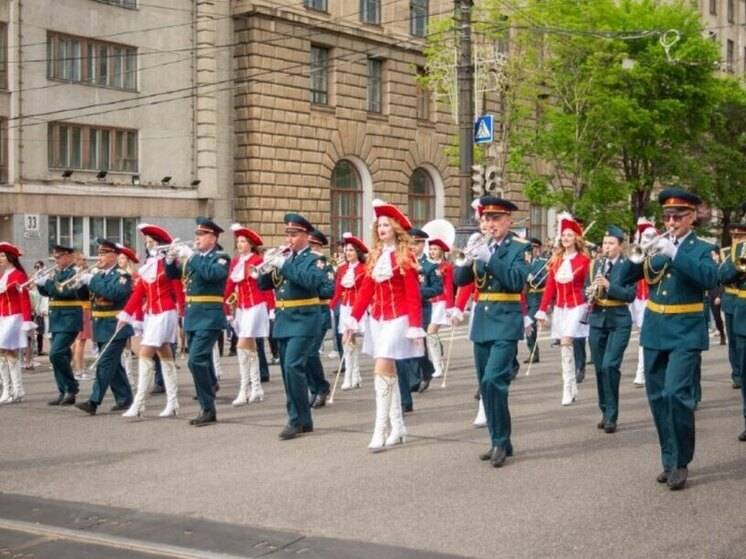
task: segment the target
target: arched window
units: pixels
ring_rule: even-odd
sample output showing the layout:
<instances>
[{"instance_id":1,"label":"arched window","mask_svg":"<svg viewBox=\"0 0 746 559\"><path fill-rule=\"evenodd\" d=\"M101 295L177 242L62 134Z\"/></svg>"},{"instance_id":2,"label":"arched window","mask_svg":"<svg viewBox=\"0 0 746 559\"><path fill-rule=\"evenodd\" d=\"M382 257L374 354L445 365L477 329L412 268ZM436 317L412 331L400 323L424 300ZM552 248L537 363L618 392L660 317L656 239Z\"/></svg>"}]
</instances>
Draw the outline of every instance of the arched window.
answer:
<instances>
[{"instance_id":1,"label":"arched window","mask_svg":"<svg viewBox=\"0 0 746 559\"><path fill-rule=\"evenodd\" d=\"M353 164L347 160L341 160L336 164L331 177L331 244L341 239L344 232L348 231L360 238L362 225L361 209L362 203L362 183L359 173Z\"/></svg>"},{"instance_id":2,"label":"arched window","mask_svg":"<svg viewBox=\"0 0 746 559\"><path fill-rule=\"evenodd\" d=\"M429 173L423 168L416 168L410 179L409 188L408 216L415 227L420 227L435 218L435 193L432 179Z\"/></svg>"}]
</instances>

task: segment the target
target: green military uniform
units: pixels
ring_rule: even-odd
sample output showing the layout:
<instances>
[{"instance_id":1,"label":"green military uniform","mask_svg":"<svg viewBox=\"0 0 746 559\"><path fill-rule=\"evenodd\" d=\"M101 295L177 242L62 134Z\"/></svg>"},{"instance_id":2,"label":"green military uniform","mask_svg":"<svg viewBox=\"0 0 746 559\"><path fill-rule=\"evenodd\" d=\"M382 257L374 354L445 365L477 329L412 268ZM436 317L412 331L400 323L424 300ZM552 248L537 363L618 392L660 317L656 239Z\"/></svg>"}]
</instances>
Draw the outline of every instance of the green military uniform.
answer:
<instances>
[{"instance_id":1,"label":"green military uniform","mask_svg":"<svg viewBox=\"0 0 746 559\"><path fill-rule=\"evenodd\" d=\"M53 368L55 380L59 394L57 404L61 402L65 394L73 396L79 392L79 386L77 381L74 377L71 365L72 355L71 347L78 334L83 328L83 304L88 302L89 295L88 288L84 286L78 286L74 282L64 287L60 286L64 281L70 279L77 273L77 269L72 265L62 270L56 270L52 276L43 283L37 285L40 294L49 298L49 329L52 335L49 358ZM71 403L75 401L72 397Z\"/></svg>"},{"instance_id":2,"label":"green military uniform","mask_svg":"<svg viewBox=\"0 0 746 559\"><path fill-rule=\"evenodd\" d=\"M214 390L215 378L212 360L212 350L221 333L227 326L223 304L223 295L229 267L230 258L224 251L215 248L205 253L196 252L180 266L178 261L174 260L166 263L166 275L173 279L184 278L186 302L184 325L189 350L188 357L188 365L193 377L199 403L203 412L215 413Z\"/></svg>"},{"instance_id":3,"label":"green military uniform","mask_svg":"<svg viewBox=\"0 0 746 559\"><path fill-rule=\"evenodd\" d=\"M318 294L327 280L326 274L316 263L319 257L311 252L310 247L306 247L285 260L281 268L270 273L261 275L258 281L261 289L266 290L274 288L276 297L275 322L272 335L277 340L280 357L280 363L286 395L286 404L289 425L304 431L312 431L313 425L308 395L307 373L314 341L323 318Z\"/></svg>"},{"instance_id":4,"label":"green military uniform","mask_svg":"<svg viewBox=\"0 0 746 559\"><path fill-rule=\"evenodd\" d=\"M477 260L470 266L456 266L454 272L455 285L459 287L475 282L479 292L478 301L475 307L470 338L474 345L475 362L491 440L493 456L497 449L504 451L502 459L493 465L502 465L505 456L512 456L513 450L511 439L511 419L508 403L508 393L517 352L517 343L523 336L523 317L520 299L529 272L524 253L531 244L509 232L499 245L491 248L492 252L488 262ZM490 207L493 197L484 197L482 205L486 212ZM511 211L516 207L509 203ZM484 454L483 459L491 458ZM501 206L507 202L499 201Z\"/></svg>"},{"instance_id":5,"label":"green military uniform","mask_svg":"<svg viewBox=\"0 0 746 559\"><path fill-rule=\"evenodd\" d=\"M726 282L722 282L724 289L721 298L721 309L724 315L725 328L728 342L728 357L731 370L731 379L734 387L742 387L742 370L740 361L737 354L735 341L734 324L734 315L738 297L738 282ZM720 250L721 263L726 262L731 256L731 248L727 247Z\"/></svg>"},{"instance_id":6,"label":"green military uniform","mask_svg":"<svg viewBox=\"0 0 746 559\"><path fill-rule=\"evenodd\" d=\"M676 252L674 259L659 253L640 264L630 265L631 276L627 281L636 281L644 276L651 287L641 333L640 342L644 349L644 363L647 395L658 435L664 472L669 474L685 470L693 458L695 445L695 406L696 379L701 361L701 351L709 348L709 338L704 313L703 295L705 290L713 288L717 283L718 270L710 254L711 245L699 239L693 231L674 242ZM677 207L668 201L699 199L682 191L670 189L662 192L659 198L664 207ZM669 476L663 475L659 480L668 482L671 489L680 489L684 483L673 485Z\"/></svg>"},{"instance_id":7,"label":"green military uniform","mask_svg":"<svg viewBox=\"0 0 746 559\"><path fill-rule=\"evenodd\" d=\"M334 271L323 255L313 253L318 257L316 264L323 274L325 279L318 291L320 302L319 309L321 322L316 332L313 340L309 359L308 378L309 389L312 395L312 406L319 407L325 405L326 398L330 391L330 385L325 377L322 363L320 357L320 350L327 331L331 328L331 313L328 301L332 298L334 291Z\"/></svg>"},{"instance_id":8,"label":"green military uniform","mask_svg":"<svg viewBox=\"0 0 746 559\"><path fill-rule=\"evenodd\" d=\"M719 269L719 278L722 283L730 286L736 291L731 293L734 299L732 305L733 334L729 335L728 342L731 347L735 347L736 365L739 371L746 371L746 271L737 269L742 266L738 259L745 246L741 243L736 248L737 255L729 254L722 262ZM743 415L746 423L746 383L741 382L741 390L743 406ZM746 442L746 430L744 430L738 438Z\"/></svg>"},{"instance_id":9,"label":"green military uniform","mask_svg":"<svg viewBox=\"0 0 746 559\"><path fill-rule=\"evenodd\" d=\"M88 287L92 295L93 338L100 352L114 335L117 323L117 313L123 309L132 291L132 278L128 273L115 265L111 269L97 274L92 277ZM117 407L126 408L131 404L133 397L131 388L121 361L121 355L129 339L134 333L132 327L128 324L120 329L104 353L100 354L93 388L89 401L95 406L100 405L109 386L111 387Z\"/></svg>"},{"instance_id":10,"label":"green military uniform","mask_svg":"<svg viewBox=\"0 0 746 559\"><path fill-rule=\"evenodd\" d=\"M619 388L621 376L620 370L624 354L630 338L632 319L628 304L635 300L635 283L629 281L628 261L620 256L615 263L605 259L594 261L588 278L595 278L600 272L609 282L609 287L601 292L595 302L588 320L590 328L589 337L592 360L596 371L598 403L602 416L599 426L610 432L615 432L619 409Z\"/></svg>"},{"instance_id":11,"label":"green military uniform","mask_svg":"<svg viewBox=\"0 0 746 559\"><path fill-rule=\"evenodd\" d=\"M534 327L526 337L529 351L529 354L533 353L534 362L540 362L540 357L539 348L537 345L537 338L538 334L536 326L535 315L539 308L545 288L548 275L548 265L549 259L543 256L538 256L532 260L529 266L529 273L527 281L526 297L527 305L527 315L534 323Z\"/></svg>"}]
</instances>

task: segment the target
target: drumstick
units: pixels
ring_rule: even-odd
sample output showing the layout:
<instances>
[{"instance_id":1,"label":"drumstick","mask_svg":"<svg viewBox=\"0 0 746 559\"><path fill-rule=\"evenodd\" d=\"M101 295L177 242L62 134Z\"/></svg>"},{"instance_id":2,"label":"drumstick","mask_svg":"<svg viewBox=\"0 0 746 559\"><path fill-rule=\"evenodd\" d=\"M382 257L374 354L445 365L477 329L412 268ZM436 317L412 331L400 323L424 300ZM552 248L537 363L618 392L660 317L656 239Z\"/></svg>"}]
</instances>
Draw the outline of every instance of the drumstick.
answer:
<instances>
[{"instance_id":1,"label":"drumstick","mask_svg":"<svg viewBox=\"0 0 746 559\"><path fill-rule=\"evenodd\" d=\"M450 361L452 350L455 334L455 328L452 324L447 353L446 364L444 371L443 378L441 385L441 388L445 388L446 384L447 374L449 369Z\"/></svg>"},{"instance_id":2,"label":"drumstick","mask_svg":"<svg viewBox=\"0 0 746 559\"><path fill-rule=\"evenodd\" d=\"M344 363L344 356L348 352L344 344L342 348L343 350L340 356L340 360L333 385L332 390L329 397L327 401L328 404L333 404L334 400L334 397L342 367Z\"/></svg>"},{"instance_id":3,"label":"drumstick","mask_svg":"<svg viewBox=\"0 0 746 559\"><path fill-rule=\"evenodd\" d=\"M536 348L538 347L539 339L542 323L538 321L537 322L536 340L529 357L529 361L526 373L526 377L530 375L530 371L533 363L533 359L535 354Z\"/></svg>"}]
</instances>

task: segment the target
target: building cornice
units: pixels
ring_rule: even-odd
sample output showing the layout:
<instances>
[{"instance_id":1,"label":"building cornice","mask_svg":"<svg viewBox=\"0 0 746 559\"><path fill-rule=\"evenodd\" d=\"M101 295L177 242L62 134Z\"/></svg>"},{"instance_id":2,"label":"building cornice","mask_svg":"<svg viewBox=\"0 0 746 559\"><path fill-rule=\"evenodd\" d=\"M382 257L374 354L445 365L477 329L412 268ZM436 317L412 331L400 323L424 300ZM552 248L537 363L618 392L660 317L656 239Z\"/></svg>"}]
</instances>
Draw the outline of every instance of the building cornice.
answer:
<instances>
[{"instance_id":1,"label":"building cornice","mask_svg":"<svg viewBox=\"0 0 746 559\"><path fill-rule=\"evenodd\" d=\"M0 186L0 194L32 194L52 196L95 196L107 198L112 197L173 199L188 200L196 200L200 198L196 189L151 188L146 187L89 185L59 182L53 183L25 183L16 185Z\"/></svg>"}]
</instances>

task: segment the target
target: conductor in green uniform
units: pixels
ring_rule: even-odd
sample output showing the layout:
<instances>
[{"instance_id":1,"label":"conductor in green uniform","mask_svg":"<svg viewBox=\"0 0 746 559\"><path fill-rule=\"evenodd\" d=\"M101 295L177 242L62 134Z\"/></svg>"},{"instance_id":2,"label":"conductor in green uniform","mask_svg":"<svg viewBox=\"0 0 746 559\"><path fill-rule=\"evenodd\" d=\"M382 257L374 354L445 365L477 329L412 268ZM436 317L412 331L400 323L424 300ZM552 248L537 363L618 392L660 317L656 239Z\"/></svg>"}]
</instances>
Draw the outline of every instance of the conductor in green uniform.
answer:
<instances>
[{"instance_id":1,"label":"conductor in green uniform","mask_svg":"<svg viewBox=\"0 0 746 559\"><path fill-rule=\"evenodd\" d=\"M635 283L629 281L628 262L623 256L624 233L618 226L610 225L605 231L602 247L602 257L593 261L589 275L594 301L588 321L590 327L589 342L597 379L598 404L602 414L602 420L596 426L608 433L616 432L619 409L619 389L623 356L630 339L632 320L628 304L633 302L635 297Z\"/></svg>"},{"instance_id":2,"label":"conductor in green uniform","mask_svg":"<svg viewBox=\"0 0 746 559\"><path fill-rule=\"evenodd\" d=\"M99 246L97 267L99 272L95 274L88 273L81 276L81 283L87 285L92 297L93 338L97 346L99 353L92 393L87 401L76 404L76 407L94 416L110 385L116 403L111 411L122 411L128 409L133 399L132 391L124 369L121 363L121 355L130 337L134 335L132 327L128 323L117 331L117 315L124 307L132 292L132 279L129 273L117 265L117 255L125 253L132 262L139 262L134 252L120 244L104 239L98 238L97 242Z\"/></svg>"},{"instance_id":3,"label":"conductor in green uniform","mask_svg":"<svg viewBox=\"0 0 746 559\"><path fill-rule=\"evenodd\" d=\"M465 261L457 261L454 273L455 284L460 287L475 282L479 293L474 315L470 338L474 345L475 363L491 441L490 449L479 457L483 460L489 460L494 467L501 467L513 453L511 437L511 419L508 403L508 393L517 352L518 341L522 339L524 331L521 297L528 275L525 251L530 248L529 242L518 237L510 231L513 222L511 213L518 208L509 201L493 196L486 196L481 199L480 212L487 220L491 238L489 242L465 248Z\"/></svg>"},{"instance_id":4,"label":"conductor in green uniform","mask_svg":"<svg viewBox=\"0 0 746 559\"><path fill-rule=\"evenodd\" d=\"M266 262L273 270L258 277L259 287L264 290L275 289L276 304L273 337L277 342L280 356L280 364L286 395L286 405L289 422L279 435L280 439L288 440L313 431L313 424L308 394L307 374L314 339L322 322L319 293L327 279L325 272L317 264L318 256L310 252L309 235L315 228L301 215L291 213L285 215L287 250L264 256Z\"/></svg>"},{"instance_id":5,"label":"conductor in green uniform","mask_svg":"<svg viewBox=\"0 0 746 559\"><path fill-rule=\"evenodd\" d=\"M655 241L653 250L641 263L630 266L632 273L631 282L644 277L650 286L650 294L645 313L640 342L644 349L644 359L646 390L660 445L663 470L657 477L658 483L666 483L671 490L684 489L688 475L688 465L693 459L695 444L695 386L702 351L709 348L709 339L704 312L704 292L718 284L718 269L711 255L711 245L699 239L692 229L696 219L696 207L702 202L698 196L677 188L669 188L659 193L659 202L663 209L663 221L667 232Z\"/></svg>"},{"instance_id":6,"label":"conductor in green uniform","mask_svg":"<svg viewBox=\"0 0 746 559\"><path fill-rule=\"evenodd\" d=\"M230 257L218 247L218 237L224 230L208 218L197 217L194 241L194 251L184 246L171 248L166 257L166 275L172 279L183 278L185 286L185 296L186 306L184 320L184 328L189 349L188 364L194 382L201 411L194 419L190 420L190 424L199 427L217 422L214 394L215 379L212 360L212 350L221 333L227 326L223 304L223 295L229 267Z\"/></svg>"},{"instance_id":7,"label":"conductor in green uniform","mask_svg":"<svg viewBox=\"0 0 746 559\"><path fill-rule=\"evenodd\" d=\"M73 248L55 244L53 254L57 267L51 274L42 276L36 280L39 293L43 296L49 297L49 327L51 334L51 343L49 358L53 368L55 380L59 395L47 403L51 406L75 404L75 397L79 390L79 385L73 374L71 365L72 355L71 347L78 334L83 328L83 304L88 301L89 293L87 287L79 285L76 279L64 284L79 272L74 266Z\"/></svg>"}]
</instances>

